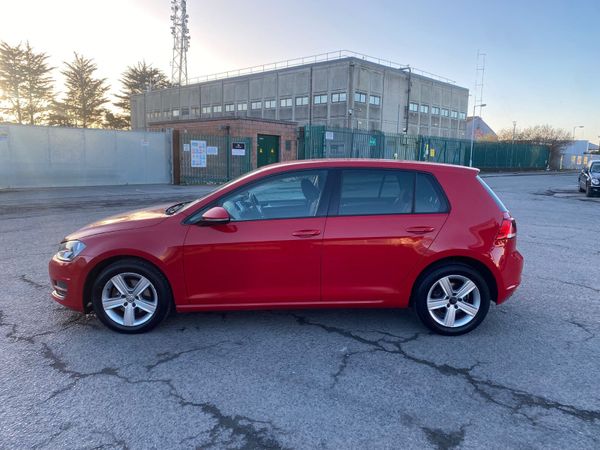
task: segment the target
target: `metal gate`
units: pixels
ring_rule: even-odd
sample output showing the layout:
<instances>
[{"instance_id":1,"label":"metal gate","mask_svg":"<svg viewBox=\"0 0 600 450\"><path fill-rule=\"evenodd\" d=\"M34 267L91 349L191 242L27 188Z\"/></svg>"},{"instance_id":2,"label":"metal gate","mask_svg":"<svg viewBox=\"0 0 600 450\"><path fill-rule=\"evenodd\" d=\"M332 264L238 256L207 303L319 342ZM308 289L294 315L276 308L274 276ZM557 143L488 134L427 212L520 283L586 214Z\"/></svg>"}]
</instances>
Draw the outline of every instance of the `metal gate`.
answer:
<instances>
[{"instance_id":1,"label":"metal gate","mask_svg":"<svg viewBox=\"0 0 600 450\"><path fill-rule=\"evenodd\" d=\"M250 171L252 167L252 139L248 137L216 136L206 136L189 133L182 133L180 140L180 178L181 184L192 184L223 183Z\"/></svg>"}]
</instances>

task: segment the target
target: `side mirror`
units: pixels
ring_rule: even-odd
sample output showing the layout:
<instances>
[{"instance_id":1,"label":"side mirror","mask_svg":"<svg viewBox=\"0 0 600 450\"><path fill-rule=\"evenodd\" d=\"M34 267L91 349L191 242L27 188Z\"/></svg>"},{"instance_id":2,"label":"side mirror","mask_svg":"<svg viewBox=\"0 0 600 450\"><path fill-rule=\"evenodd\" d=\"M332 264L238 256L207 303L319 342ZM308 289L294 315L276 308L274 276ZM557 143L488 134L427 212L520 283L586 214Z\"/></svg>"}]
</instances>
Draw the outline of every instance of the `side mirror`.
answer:
<instances>
[{"instance_id":1,"label":"side mirror","mask_svg":"<svg viewBox=\"0 0 600 450\"><path fill-rule=\"evenodd\" d=\"M203 214L199 225L216 225L229 223L231 219L229 213L222 207L218 206L210 209Z\"/></svg>"}]
</instances>

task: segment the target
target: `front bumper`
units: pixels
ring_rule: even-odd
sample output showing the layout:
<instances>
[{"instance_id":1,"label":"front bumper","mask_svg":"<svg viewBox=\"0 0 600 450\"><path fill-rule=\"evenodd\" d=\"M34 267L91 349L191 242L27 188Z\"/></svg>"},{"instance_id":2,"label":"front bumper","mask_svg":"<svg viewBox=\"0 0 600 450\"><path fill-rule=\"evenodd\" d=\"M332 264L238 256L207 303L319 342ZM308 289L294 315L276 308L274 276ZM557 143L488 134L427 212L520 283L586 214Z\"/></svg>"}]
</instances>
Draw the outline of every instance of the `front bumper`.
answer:
<instances>
[{"instance_id":1,"label":"front bumper","mask_svg":"<svg viewBox=\"0 0 600 450\"><path fill-rule=\"evenodd\" d=\"M73 261L69 262L60 261L54 256L49 263L49 274L53 290L51 294L51 298L60 304L71 309L84 313L84 305L83 296L87 262L84 257L78 256Z\"/></svg>"}]
</instances>

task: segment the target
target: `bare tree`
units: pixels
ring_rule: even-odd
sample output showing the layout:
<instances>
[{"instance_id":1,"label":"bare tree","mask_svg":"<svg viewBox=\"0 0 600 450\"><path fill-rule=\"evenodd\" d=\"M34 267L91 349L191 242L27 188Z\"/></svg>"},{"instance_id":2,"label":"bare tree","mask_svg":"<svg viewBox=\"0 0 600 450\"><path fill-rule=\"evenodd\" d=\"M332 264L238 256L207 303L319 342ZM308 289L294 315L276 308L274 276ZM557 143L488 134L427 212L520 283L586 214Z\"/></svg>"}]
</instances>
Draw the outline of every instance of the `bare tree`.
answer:
<instances>
[{"instance_id":1,"label":"bare tree","mask_svg":"<svg viewBox=\"0 0 600 450\"><path fill-rule=\"evenodd\" d=\"M66 96L64 100L55 104L55 110L53 116L53 123L67 123L86 128L102 126L105 110L103 106L109 101L105 94L110 90L105 78L95 78L94 74L97 69L96 65L92 60L75 53L75 59L70 63L65 62L66 68L62 73L65 77Z\"/></svg>"},{"instance_id":2,"label":"bare tree","mask_svg":"<svg viewBox=\"0 0 600 450\"><path fill-rule=\"evenodd\" d=\"M515 129L513 134L513 128L506 128L501 130L497 133L500 141L506 141L523 142L544 145L548 145L550 152L550 168L558 168L560 164L560 159L565 146L572 142L571 135L568 131L546 124L544 125L538 125L521 129Z\"/></svg>"}]
</instances>

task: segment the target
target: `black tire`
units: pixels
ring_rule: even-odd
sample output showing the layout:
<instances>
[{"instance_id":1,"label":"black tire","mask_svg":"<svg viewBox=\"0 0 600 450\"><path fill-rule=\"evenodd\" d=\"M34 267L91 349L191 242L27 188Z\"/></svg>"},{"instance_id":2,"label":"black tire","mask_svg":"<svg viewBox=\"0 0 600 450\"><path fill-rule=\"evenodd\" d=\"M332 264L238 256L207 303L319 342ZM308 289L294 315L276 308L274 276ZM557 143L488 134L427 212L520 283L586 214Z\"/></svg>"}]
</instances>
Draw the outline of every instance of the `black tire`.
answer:
<instances>
[{"instance_id":1,"label":"black tire","mask_svg":"<svg viewBox=\"0 0 600 450\"><path fill-rule=\"evenodd\" d=\"M98 318L104 325L113 330L121 333L130 334L136 334L149 331L158 325L171 311L173 302L171 290L168 282L164 275L151 264L139 259L124 259L116 262L103 269L96 278L92 287L92 302L93 308ZM126 326L115 321L108 315L103 306L102 299L102 294L105 287L109 281L118 274L132 274L145 277L151 283L156 295L155 304L155 309L147 321L138 325ZM136 309L136 314L151 314L142 310ZM135 306L134 299L131 304Z\"/></svg>"},{"instance_id":2,"label":"black tire","mask_svg":"<svg viewBox=\"0 0 600 450\"><path fill-rule=\"evenodd\" d=\"M584 191L586 190L582 188L581 185L580 181L578 181L578 189L580 193L586 192Z\"/></svg>"},{"instance_id":3,"label":"black tire","mask_svg":"<svg viewBox=\"0 0 600 450\"><path fill-rule=\"evenodd\" d=\"M431 330L439 334L451 336L460 335L470 332L478 326L484 319L488 312L491 299L490 290L485 280L480 273L468 265L460 263L451 263L446 265L434 267L421 276L416 285L414 290L413 305L421 322ZM451 327L444 326L436 321L428 309L427 300L429 292L436 283L441 279L448 276L458 276L467 278L473 282L477 287L479 291L479 308L477 312L469 322L461 326ZM461 311L465 318L467 315Z\"/></svg>"}]
</instances>

